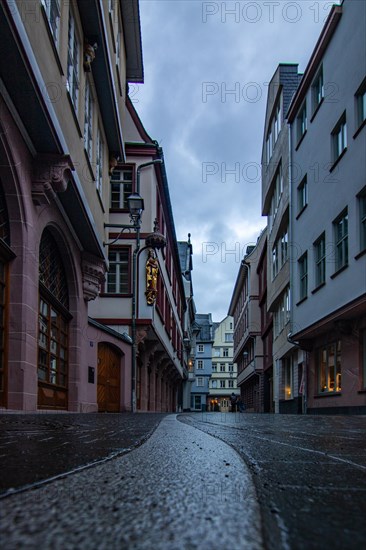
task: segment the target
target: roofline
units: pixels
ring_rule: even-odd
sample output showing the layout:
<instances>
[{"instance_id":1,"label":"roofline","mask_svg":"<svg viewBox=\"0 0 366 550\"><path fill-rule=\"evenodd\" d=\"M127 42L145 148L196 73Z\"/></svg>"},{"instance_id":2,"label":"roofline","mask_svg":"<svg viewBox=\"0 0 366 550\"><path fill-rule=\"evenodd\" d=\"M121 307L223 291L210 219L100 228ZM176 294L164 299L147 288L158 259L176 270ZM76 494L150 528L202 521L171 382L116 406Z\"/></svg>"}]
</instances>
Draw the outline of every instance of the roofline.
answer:
<instances>
[{"instance_id":1,"label":"roofline","mask_svg":"<svg viewBox=\"0 0 366 550\"><path fill-rule=\"evenodd\" d=\"M124 39L126 51L126 80L129 82L140 83L144 83L144 77L141 32L139 6L139 0L120 0L120 6L124 35Z\"/></svg>"},{"instance_id":2,"label":"roofline","mask_svg":"<svg viewBox=\"0 0 366 550\"><path fill-rule=\"evenodd\" d=\"M157 145L157 142L152 139L147 132L135 108L134 107L130 97L127 94L126 103L127 109L133 121L136 126L139 133L141 137L145 142L145 143Z\"/></svg>"},{"instance_id":3,"label":"roofline","mask_svg":"<svg viewBox=\"0 0 366 550\"><path fill-rule=\"evenodd\" d=\"M328 46L338 24L343 12L342 5L333 5L314 49L297 90L292 100L287 113L287 117L289 124L293 121L298 111L304 100L305 96L318 68L320 62Z\"/></svg>"}]
</instances>

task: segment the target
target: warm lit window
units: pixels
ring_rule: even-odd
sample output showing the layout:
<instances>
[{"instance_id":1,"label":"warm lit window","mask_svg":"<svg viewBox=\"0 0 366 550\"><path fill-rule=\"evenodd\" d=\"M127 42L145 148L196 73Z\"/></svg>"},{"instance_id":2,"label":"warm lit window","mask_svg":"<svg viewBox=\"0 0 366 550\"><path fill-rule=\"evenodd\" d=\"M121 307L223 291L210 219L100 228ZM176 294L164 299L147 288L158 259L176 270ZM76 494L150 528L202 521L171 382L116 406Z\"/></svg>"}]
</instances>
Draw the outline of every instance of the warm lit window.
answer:
<instances>
[{"instance_id":1,"label":"warm lit window","mask_svg":"<svg viewBox=\"0 0 366 550\"><path fill-rule=\"evenodd\" d=\"M49 23L50 30L56 45L57 45L58 41L59 30L60 12L60 0L41 0L43 6Z\"/></svg>"},{"instance_id":2,"label":"warm lit window","mask_svg":"<svg viewBox=\"0 0 366 550\"><path fill-rule=\"evenodd\" d=\"M332 159L335 163L337 160L346 149L347 147L347 132L346 117L346 113L344 113L341 118L338 122L331 135L332 141L332 152L333 156Z\"/></svg>"},{"instance_id":3,"label":"warm lit window","mask_svg":"<svg viewBox=\"0 0 366 550\"><path fill-rule=\"evenodd\" d=\"M314 242L315 267L315 286L317 287L325 283L326 263L325 238L325 232Z\"/></svg>"},{"instance_id":4,"label":"warm lit window","mask_svg":"<svg viewBox=\"0 0 366 550\"><path fill-rule=\"evenodd\" d=\"M335 236L336 271L348 265L348 214L346 209L333 223Z\"/></svg>"},{"instance_id":5,"label":"warm lit window","mask_svg":"<svg viewBox=\"0 0 366 550\"><path fill-rule=\"evenodd\" d=\"M305 102L300 110L296 120L297 136L297 142L301 142L300 141L304 135L307 129L307 117L306 104Z\"/></svg>"},{"instance_id":6,"label":"warm lit window","mask_svg":"<svg viewBox=\"0 0 366 550\"><path fill-rule=\"evenodd\" d=\"M333 393L341 391L341 342L339 339L337 342L327 345L318 350L318 365L319 387L319 393Z\"/></svg>"},{"instance_id":7,"label":"warm lit window","mask_svg":"<svg viewBox=\"0 0 366 550\"><path fill-rule=\"evenodd\" d=\"M101 196L102 192L103 169L103 143L100 130L98 127L96 146L96 187L100 194Z\"/></svg>"},{"instance_id":8,"label":"warm lit window","mask_svg":"<svg viewBox=\"0 0 366 550\"><path fill-rule=\"evenodd\" d=\"M123 249L117 250L115 249L109 249L109 270L107 274L106 291L110 294L129 294L130 292L129 260L129 249Z\"/></svg>"},{"instance_id":9,"label":"warm lit window","mask_svg":"<svg viewBox=\"0 0 366 550\"><path fill-rule=\"evenodd\" d=\"M316 76L312 85L312 107L313 115L317 109L324 98L324 84L323 73L323 69L321 66L321 68Z\"/></svg>"},{"instance_id":10,"label":"warm lit window","mask_svg":"<svg viewBox=\"0 0 366 550\"><path fill-rule=\"evenodd\" d=\"M292 362L290 356L282 361L282 370L284 389L284 396L285 400L293 399L293 373Z\"/></svg>"},{"instance_id":11,"label":"warm lit window","mask_svg":"<svg viewBox=\"0 0 366 550\"><path fill-rule=\"evenodd\" d=\"M111 182L111 209L128 209L127 199L132 193L133 168L122 168L120 169L115 169L112 174L110 182Z\"/></svg>"},{"instance_id":12,"label":"warm lit window","mask_svg":"<svg viewBox=\"0 0 366 550\"><path fill-rule=\"evenodd\" d=\"M299 299L301 300L307 297L308 287L308 265L307 252L299 259L298 263L299 269Z\"/></svg>"},{"instance_id":13,"label":"warm lit window","mask_svg":"<svg viewBox=\"0 0 366 550\"><path fill-rule=\"evenodd\" d=\"M85 87L85 109L84 132L84 147L88 154L90 160L92 160L93 149L92 145L93 133L93 101L91 91L91 87L88 80L86 80Z\"/></svg>"},{"instance_id":14,"label":"warm lit window","mask_svg":"<svg viewBox=\"0 0 366 550\"><path fill-rule=\"evenodd\" d=\"M304 209L308 202L308 192L307 181L307 177L305 174L305 176L300 183L297 189L297 206L298 214Z\"/></svg>"},{"instance_id":15,"label":"warm lit window","mask_svg":"<svg viewBox=\"0 0 366 550\"><path fill-rule=\"evenodd\" d=\"M79 71L80 71L79 58L79 53L80 49L76 31L76 26L74 17L70 9L69 17L68 40L68 49L67 72L67 89L76 112L78 111L79 82L80 78Z\"/></svg>"}]
</instances>

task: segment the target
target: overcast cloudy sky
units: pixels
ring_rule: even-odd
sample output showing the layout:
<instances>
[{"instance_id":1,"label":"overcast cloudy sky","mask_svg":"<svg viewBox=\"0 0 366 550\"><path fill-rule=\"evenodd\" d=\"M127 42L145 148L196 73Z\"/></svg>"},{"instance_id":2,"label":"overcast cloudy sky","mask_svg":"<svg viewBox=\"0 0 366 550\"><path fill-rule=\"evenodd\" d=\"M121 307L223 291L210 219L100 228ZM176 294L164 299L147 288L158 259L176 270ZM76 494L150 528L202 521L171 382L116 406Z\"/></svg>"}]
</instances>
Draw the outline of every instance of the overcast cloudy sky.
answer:
<instances>
[{"instance_id":1,"label":"overcast cloudy sky","mask_svg":"<svg viewBox=\"0 0 366 550\"><path fill-rule=\"evenodd\" d=\"M332 4L328 1L251 1L203 2L199 0L140 0L145 80L144 84L130 86L130 95L148 133L163 147L178 240L186 240L190 232L194 253L193 281L196 307L199 313L212 313L214 322L226 317L241 259L248 244L254 244L266 221L261 215L261 196L260 167L267 89L268 84L279 63L298 63L301 73L305 68Z\"/></svg>"}]
</instances>

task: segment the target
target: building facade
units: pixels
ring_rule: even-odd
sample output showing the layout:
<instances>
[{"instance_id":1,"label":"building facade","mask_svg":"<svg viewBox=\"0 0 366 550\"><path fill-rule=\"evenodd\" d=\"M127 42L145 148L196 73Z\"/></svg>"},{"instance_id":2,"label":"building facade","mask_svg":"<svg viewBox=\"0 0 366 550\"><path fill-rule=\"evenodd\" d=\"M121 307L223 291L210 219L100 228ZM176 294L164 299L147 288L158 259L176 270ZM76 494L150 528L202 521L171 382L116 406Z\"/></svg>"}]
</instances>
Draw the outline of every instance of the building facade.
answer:
<instances>
[{"instance_id":1,"label":"building facade","mask_svg":"<svg viewBox=\"0 0 366 550\"><path fill-rule=\"evenodd\" d=\"M127 332L136 343L136 361L132 368L132 382L136 390L134 408L143 411L175 411L183 407L183 382L187 377L187 366L184 354L184 322L187 305L167 179L162 149L147 134L130 100L128 98L126 118L126 163L118 163L112 173L109 211L110 215L107 236L110 268L100 296L91 306L91 315L100 323L122 333ZM139 241L136 241L136 234L128 231L129 216L126 200L131 193L138 193L144 199L144 210L142 214ZM133 290L134 264L137 275L137 287ZM165 245L159 250L159 241Z\"/></svg>"},{"instance_id":2,"label":"building facade","mask_svg":"<svg viewBox=\"0 0 366 550\"><path fill-rule=\"evenodd\" d=\"M261 325L261 310L259 304L259 281L257 269L266 241L266 230L263 230L255 246L247 247L246 254L241 263L228 312L234 319L234 361L238 367L237 385L240 390L240 396L248 412L263 412L264 407L263 398L263 345Z\"/></svg>"},{"instance_id":3,"label":"building facade","mask_svg":"<svg viewBox=\"0 0 366 550\"><path fill-rule=\"evenodd\" d=\"M104 242L110 195L109 168L116 158L125 159L124 119L126 114L125 93L127 82L143 82L143 74L138 1L114 2L93 2L40 1L16 2L4 0L0 7L0 46L3 53L0 62L0 114L1 278L2 294L0 388L1 407L31 411L39 409L80 411L121 410L126 406L130 390L127 379L131 354L131 340L127 336L92 321L89 316L89 303L97 296L108 266L108 254ZM105 381L112 374L114 383L107 387Z\"/></svg>"},{"instance_id":4,"label":"building facade","mask_svg":"<svg viewBox=\"0 0 366 550\"><path fill-rule=\"evenodd\" d=\"M304 375L302 384L307 396L307 413L331 413L366 412L366 160L366 48L365 35L366 3L344 0L343 5L333 7L314 50L288 113L291 136L291 165L295 167L291 181L291 231L293 243L291 258L292 275L291 338L299 346Z\"/></svg>"},{"instance_id":5,"label":"building facade","mask_svg":"<svg viewBox=\"0 0 366 550\"><path fill-rule=\"evenodd\" d=\"M227 316L219 323L213 323L214 338L212 350L212 374L209 383L208 410L213 411L227 412L230 411L230 397L232 393L239 396L241 391L237 388L237 366L233 361L233 349L234 321L232 317Z\"/></svg>"},{"instance_id":6,"label":"building facade","mask_svg":"<svg viewBox=\"0 0 366 550\"><path fill-rule=\"evenodd\" d=\"M297 349L288 339L289 328L291 291L290 284L290 264L289 259L291 236L289 232L290 204L290 188L289 181L291 173L289 151L289 133L285 118L291 99L297 88L301 77L296 64L280 64L270 82L268 90L262 157L262 214L267 216L267 307L273 318L273 372L271 384L274 400L275 411L297 413L301 407L298 391L300 379L297 363Z\"/></svg>"},{"instance_id":7,"label":"building facade","mask_svg":"<svg viewBox=\"0 0 366 550\"><path fill-rule=\"evenodd\" d=\"M195 342L195 348L194 379L191 388L191 410L205 412L208 407L209 383L212 373L212 356L213 334L213 326L211 314L196 314L195 321L195 331L196 335Z\"/></svg>"}]
</instances>

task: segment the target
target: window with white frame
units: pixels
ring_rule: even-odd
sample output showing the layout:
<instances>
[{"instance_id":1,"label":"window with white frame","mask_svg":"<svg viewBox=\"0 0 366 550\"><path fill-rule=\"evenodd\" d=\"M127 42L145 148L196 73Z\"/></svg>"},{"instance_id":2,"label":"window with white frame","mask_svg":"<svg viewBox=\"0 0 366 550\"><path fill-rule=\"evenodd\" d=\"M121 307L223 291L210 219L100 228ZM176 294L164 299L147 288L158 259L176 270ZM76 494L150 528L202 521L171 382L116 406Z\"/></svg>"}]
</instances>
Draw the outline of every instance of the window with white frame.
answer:
<instances>
[{"instance_id":1,"label":"window with white frame","mask_svg":"<svg viewBox=\"0 0 366 550\"><path fill-rule=\"evenodd\" d=\"M274 313L274 338L277 338L282 331L290 320L290 290L288 286L280 298L277 306Z\"/></svg>"},{"instance_id":2,"label":"window with white frame","mask_svg":"<svg viewBox=\"0 0 366 550\"><path fill-rule=\"evenodd\" d=\"M115 169L112 174L110 181L111 185L111 209L116 210L127 210L128 208L127 198L132 194L133 176L133 167L127 167L125 168Z\"/></svg>"},{"instance_id":3,"label":"window with white frame","mask_svg":"<svg viewBox=\"0 0 366 550\"><path fill-rule=\"evenodd\" d=\"M332 161L336 162L338 159L347 148L347 132L346 115L345 111L342 116L333 130L331 135L332 147Z\"/></svg>"},{"instance_id":4,"label":"window with white frame","mask_svg":"<svg viewBox=\"0 0 366 550\"><path fill-rule=\"evenodd\" d=\"M204 368L204 364L203 360L197 360L197 368L198 370L202 370Z\"/></svg>"},{"instance_id":5,"label":"window with white frame","mask_svg":"<svg viewBox=\"0 0 366 550\"><path fill-rule=\"evenodd\" d=\"M196 379L196 383L197 387L203 387L204 385L204 377L197 377Z\"/></svg>"},{"instance_id":6,"label":"window with white frame","mask_svg":"<svg viewBox=\"0 0 366 550\"><path fill-rule=\"evenodd\" d=\"M315 284L316 288L325 283L326 269L326 257L325 236L324 232L314 243L315 272Z\"/></svg>"},{"instance_id":7,"label":"window with white frame","mask_svg":"<svg viewBox=\"0 0 366 550\"><path fill-rule=\"evenodd\" d=\"M297 206L298 214L300 214L303 209L304 209L308 202L308 191L307 180L307 176L306 174L300 183L297 189Z\"/></svg>"},{"instance_id":8,"label":"window with white frame","mask_svg":"<svg viewBox=\"0 0 366 550\"><path fill-rule=\"evenodd\" d=\"M76 112L78 112L79 82L80 78L80 67L79 58L80 46L77 35L75 19L71 9L70 8L69 16L68 39L68 47L67 70L67 80L66 85L73 105Z\"/></svg>"},{"instance_id":9,"label":"window with white frame","mask_svg":"<svg viewBox=\"0 0 366 550\"><path fill-rule=\"evenodd\" d=\"M103 153L104 149L103 144L100 128L98 126L96 145L96 187L101 196L102 194L102 190L103 170Z\"/></svg>"},{"instance_id":10,"label":"window with white frame","mask_svg":"<svg viewBox=\"0 0 366 550\"><path fill-rule=\"evenodd\" d=\"M307 297L308 289L308 259L307 252L305 252L298 261L299 283L299 300L302 300Z\"/></svg>"},{"instance_id":11,"label":"window with white frame","mask_svg":"<svg viewBox=\"0 0 366 550\"><path fill-rule=\"evenodd\" d=\"M286 227L280 234L275 243L272 249L272 279L274 279L277 275L280 270L286 262L288 258L288 228Z\"/></svg>"},{"instance_id":12,"label":"window with white frame","mask_svg":"<svg viewBox=\"0 0 366 550\"><path fill-rule=\"evenodd\" d=\"M336 393L341 391L341 342L339 339L338 341L325 345L318 350L318 365L317 363L318 373L319 393Z\"/></svg>"},{"instance_id":13,"label":"window with white frame","mask_svg":"<svg viewBox=\"0 0 366 550\"><path fill-rule=\"evenodd\" d=\"M283 164L279 163L278 169L274 177L273 184L273 189L270 208L269 217L268 221L270 230L271 230L278 210L283 191L283 184L282 165Z\"/></svg>"},{"instance_id":14,"label":"window with white frame","mask_svg":"<svg viewBox=\"0 0 366 550\"><path fill-rule=\"evenodd\" d=\"M233 333L225 333L225 342L233 342Z\"/></svg>"},{"instance_id":15,"label":"window with white frame","mask_svg":"<svg viewBox=\"0 0 366 550\"><path fill-rule=\"evenodd\" d=\"M357 125L359 128L366 120L366 77L357 92L355 98L356 96Z\"/></svg>"},{"instance_id":16,"label":"window with white frame","mask_svg":"<svg viewBox=\"0 0 366 550\"><path fill-rule=\"evenodd\" d=\"M212 372L215 372L216 374L217 370L217 363L213 363L212 366Z\"/></svg>"},{"instance_id":17,"label":"window with white frame","mask_svg":"<svg viewBox=\"0 0 366 550\"><path fill-rule=\"evenodd\" d=\"M93 148L93 100L92 98L91 87L88 80L86 78L85 87L85 107L84 130L84 147L88 155L90 160L92 160Z\"/></svg>"},{"instance_id":18,"label":"window with white frame","mask_svg":"<svg viewBox=\"0 0 366 550\"><path fill-rule=\"evenodd\" d=\"M307 129L307 116L306 101L302 106L296 119L297 143L298 142L299 143L303 136L304 136Z\"/></svg>"},{"instance_id":19,"label":"window with white frame","mask_svg":"<svg viewBox=\"0 0 366 550\"><path fill-rule=\"evenodd\" d=\"M358 197L359 209L359 216L360 236L360 251L364 251L366 248L366 187Z\"/></svg>"},{"instance_id":20,"label":"window with white frame","mask_svg":"<svg viewBox=\"0 0 366 550\"><path fill-rule=\"evenodd\" d=\"M233 364L230 363L228 366L228 368L229 372L233 372L234 371L234 367Z\"/></svg>"},{"instance_id":21,"label":"window with white frame","mask_svg":"<svg viewBox=\"0 0 366 550\"><path fill-rule=\"evenodd\" d=\"M274 148L280 133L282 125L282 94L281 94L274 108L273 115L269 123L266 141L266 159L268 163L272 156Z\"/></svg>"},{"instance_id":22,"label":"window with white frame","mask_svg":"<svg viewBox=\"0 0 366 550\"><path fill-rule=\"evenodd\" d=\"M220 355L220 348L214 347L213 350L213 356L215 357L219 357Z\"/></svg>"},{"instance_id":23,"label":"window with white frame","mask_svg":"<svg viewBox=\"0 0 366 550\"><path fill-rule=\"evenodd\" d=\"M228 380L228 387L230 388L234 388L234 380Z\"/></svg>"},{"instance_id":24,"label":"window with white frame","mask_svg":"<svg viewBox=\"0 0 366 550\"><path fill-rule=\"evenodd\" d=\"M202 344L198 344L198 348L197 349L198 353L203 353L204 351L204 345Z\"/></svg>"},{"instance_id":25,"label":"window with white frame","mask_svg":"<svg viewBox=\"0 0 366 550\"><path fill-rule=\"evenodd\" d=\"M348 265L348 213L347 208L333 223L334 227L335 241L335 252L336 256L335 261L335 267L336 271Z\"/></svg>"},{"instance_id":26,"label":"window with white frame","mask_svg":"<svg viewBox=\"0 0 366 550\"><path fill-rule=\"evenodd\" d=\"M229 355L229 348L223 348L223 357L228 357Z\"/></svg>"},{"instance_id":27,"label":"window with white frame","mask_svg":"<svg viewBox=\"0 0 366 550\"><path fill-rule=\"evenodd\" d=\"M220 372L225 372L225 363L220 363Z\"/></svg>"},{"instance_id":28,"label":"window with white frame","mask_svg":"<svg viewBox=\"0 0 366 550\"><path fill-rule=\"evenodd\" d=\"M110 249L109 251L109 270L107 274L106 288L106 292L110 294L130 294L129 253L129 249Z\"/></svg>"},{"instance_id":29,"label":"window with white frame","mask_svg":"<svg viewBox=\"0 0 366 550\"><path fill-rule=\"evenodd\" d=\"M314 115L324 98L324 84L323 71L323 67L321 66L313 82L311 92L312 90L312 111Z\"/></svg>"},{"instance_id":30,"label":"window with white frame","mask_svg":"<svg viewBox=\"0 0 366 550\"><path fill-rule=\"evenodd\" d=\"M282 234L280 238L281 252L281 267L285 264L288 258L288 229L286 228Z\"/></svg>"},{"instance_id":31,"label":"window with white frame","mask_svg":"<svg viewBox=\"0 0 366 550\"><path fill-rule=\"evenodd\" d=\"M226 386L226 381L224 380L220 380L220 388L225 388Z\"/></svg>"},{"instance_id":32,"label":"window with white frame","mask_svg":"<svg viewBox=\"0 0 366 550\"><path fill-rule=\"evenodd\" d=\"M56 45L58 45L59 32L60 12L60 0L41 0L43 6L46 14L52 36Z\"/></svg>"}]
</instances>

